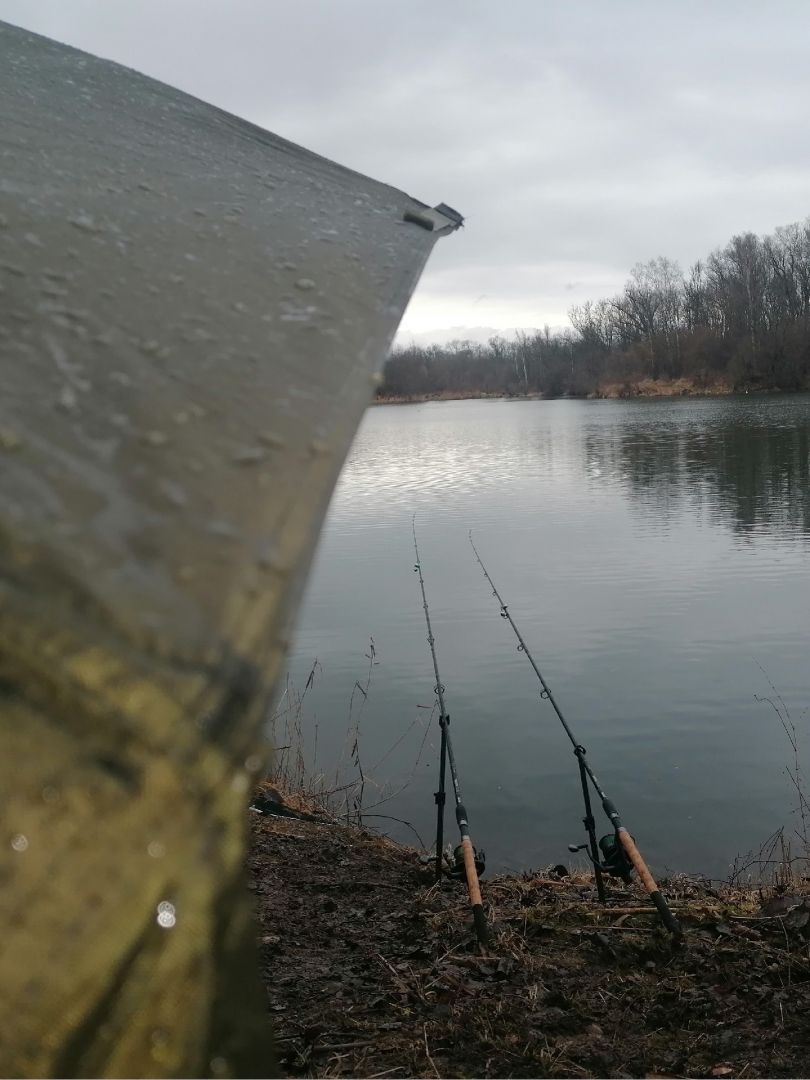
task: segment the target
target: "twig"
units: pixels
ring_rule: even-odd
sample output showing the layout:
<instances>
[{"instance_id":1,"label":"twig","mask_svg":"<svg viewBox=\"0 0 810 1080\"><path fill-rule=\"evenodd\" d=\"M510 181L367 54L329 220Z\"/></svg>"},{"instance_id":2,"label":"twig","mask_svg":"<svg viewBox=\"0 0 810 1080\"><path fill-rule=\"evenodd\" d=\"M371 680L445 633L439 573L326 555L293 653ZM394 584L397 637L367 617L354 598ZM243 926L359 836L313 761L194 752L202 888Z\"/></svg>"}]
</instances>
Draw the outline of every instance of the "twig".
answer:
<instances>
[{"instance_id":1,"label":"twig","mask_svg":"<svg viewBox=\"0 0 810 1080\"><path fill-rule=\"evenodd\" d=\"M575 932L579 933L583 932L592 933L595 931L600 933L603 931L614 931L630 933L655 933L654 929L645 927L641 928L637 927L629 927L628 926L610 925L601 925L597 927L588 927L576 928L562 927L556 928L566 932Z\"/></svg>"},{"instance_id":2,"label":"twig","mask_svg":"<svg viewBox=\"0 0 810 1080\"><path fill-rule=\"evenodd\" d=\"M788 961L788 969L787 973L788 983L788 989L791 985L792 981L792 959L789 936L788 935L787 928L784 921L782 921L782 930L784 935ZM780 1003L780 1012L781 1010L781 1001Z\"/></svg>"},{"instance_id":3,"label":"twig","mask_svg":"<svg viewBox=\"0 0 810 1080\"><path fill-rule=\"evenodd\" d=\"M377 956L380 961L389 971L400 986L407 987L407 985L401 975L385 957L380 953L376 953Z\"/></svg>"},{"instance_id":4,"label":"twig","mask_svg":"<svg viewBox=\"0 0 810 1080\"><path fill-rule=\"evenodd\" d=\"M750 915L739 915L729 914L723 917L734 921L756 922L774 922L781 921L787 916L783 915L764 916Z\"/></svg>"},{"instance_id":5,"label":"twig","mask_svg":"<svg viewBox=\"0 0 810 1080\"><path fill-rule=\"evenodd\" d=\"M557 888L571 888L579 890L591 889L595 886L588 884L578 884L569 880L562 880L534 878L524 884L529 885L534 885L547 886ZM515 885L507 885L503 883L493 882L488 883L488 890L497 889L502 889L511 892L515 890Z\"/></svg>"},{"instance_id":6,"label":"twig","mask_svg":"<svg viewBox=\"0 0 810 1080\"><path fill-rule=\"evenodd\" d=\"M351 1049L366 1047L373 1045L374 1040L366 1040L364 1041L357 1041L340 1044L331 1044L313 1045L310 1049L310 1053L324 1053L339 1052Z\"/></svg>"},{"instance_id":7,"label":"twig","mask_svg":"<svg viewBox=\"0 0 810 1080\"><path fill-rule=\"evenodd\" d=\"M375 881L368 881L351 878L351 886L362 886L370 888L376 888L380 887L411 893L412 889L408 887L379 880ZM343 881L323 880L312 879L308 880L303 880L299 879L294 882L296 887L301 885L308 886L316 886L322 888L345 888L347 883Z\"/></svg>"},{"instance_id":8,"label":"twig","mask_svg":"<svg viewBox=\"0 0 810 1080\"><path fill-rule=\"evenodd\" d=\"M396 821L408 827L413 832L420 844L421 850L425 850L426 846L421 836L412 823L394 816L383 814L372 814L366 813L362 816L366 818L378 818Z\"/></svg>"},{"instance_id":9,"label":"twig","mask_svg":"<svg viewBox=\"0 0 810 1080\"><path fill-rule=\"evenodd\" d=\"M655 908L651 906L621 907L616 907L606 906L606 907L588 911L584 913L590 916L610 915L608 916L620 915L641 914L658 916L658 914ZM686 913L687 904L681 903L669 903L668 905L671 909ZM715 913L713 908L711 914Z\"/></svg>"},{"instance_id":10,"label":"twig","mask_svg":"<svg viewBox=\"0 0 810 1080\"><path fill-rule=\"evenodd\" d=\"M436 1077L440 1079L440 1074L431 1055L429 1050L426 1030L427 1026L426 1023L423 1023L423 1031L425 1050L427 1059L434 1071Z\"/></svg>"}]
</instances>

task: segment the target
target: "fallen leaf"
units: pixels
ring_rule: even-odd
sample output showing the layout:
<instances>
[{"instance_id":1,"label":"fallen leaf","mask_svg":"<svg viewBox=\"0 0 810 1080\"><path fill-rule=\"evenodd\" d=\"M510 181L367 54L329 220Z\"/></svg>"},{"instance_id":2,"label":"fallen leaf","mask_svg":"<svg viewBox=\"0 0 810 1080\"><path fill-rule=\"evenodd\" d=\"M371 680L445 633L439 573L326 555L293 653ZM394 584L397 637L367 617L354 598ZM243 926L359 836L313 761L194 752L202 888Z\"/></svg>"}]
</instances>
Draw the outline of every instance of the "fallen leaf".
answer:
<instances>
[{"instance_id":1,"label":"fallen leaf","mask_svg":"<svg viewBox=\"0 0 810 1080\"><path fill-rule=\"evenodd\" d=\"M803 929L810 921L810 912L803 907L797 908L790 911L783 921L785 926L790 929Z\"/></svg>"},{"instance_id":2,"label":"fallen leaf","mask_svg":"<svg viewBox=\"0 0 810 1080\"><path fill-rule=\"evenodd\" d=\"M802 896L790 895L778 895L767 900L763 906L763 913L768 916L782 915L787 913L790 909L799 906L803 900Z\"/></svg>"}]
</instances>

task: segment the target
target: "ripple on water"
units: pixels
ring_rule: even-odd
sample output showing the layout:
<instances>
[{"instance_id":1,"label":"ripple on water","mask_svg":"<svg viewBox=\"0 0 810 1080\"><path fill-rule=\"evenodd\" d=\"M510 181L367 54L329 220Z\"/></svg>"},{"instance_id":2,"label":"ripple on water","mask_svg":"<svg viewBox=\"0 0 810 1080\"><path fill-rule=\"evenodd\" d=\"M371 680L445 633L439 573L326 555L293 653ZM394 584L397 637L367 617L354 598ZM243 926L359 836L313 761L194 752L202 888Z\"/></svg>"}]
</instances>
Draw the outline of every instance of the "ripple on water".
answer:
<instances>
[{"instance_id":1,"label":"ripple on water","mask_svg":"<svg viewBox=\"0 0 810 1080\"><path fill-rule=\"evenodd\" d=\"M324 666L305 702L309 725L317 718L319 763L336 760L344 746L351 689L366 672L368 637L374 635L377 662L360 720L361 746L371 761L420 717L420 723L381 767L377 782L409 781L384 809L430 834L435 780L435 731L425 743L426 757L414 768L434 685L413 561L410 518L417 513L422 562L468 808L492 870L559 860L580 828L581 811L571 750L548 707L537 702L538 683L502 620L466 542L469 529L556 695L589 750L599 777L643 837L655 865L724 874L731 859L788 819L793 798L783 771L790 748L768 702L773 682L796 720L807 719L806 613L810 608L810 396L788 398L679 400L663 402L453 402L369 410L345 466L327 518L290 659L292 675L303 684L315 655Z\"/></svg>"}]
</instances>

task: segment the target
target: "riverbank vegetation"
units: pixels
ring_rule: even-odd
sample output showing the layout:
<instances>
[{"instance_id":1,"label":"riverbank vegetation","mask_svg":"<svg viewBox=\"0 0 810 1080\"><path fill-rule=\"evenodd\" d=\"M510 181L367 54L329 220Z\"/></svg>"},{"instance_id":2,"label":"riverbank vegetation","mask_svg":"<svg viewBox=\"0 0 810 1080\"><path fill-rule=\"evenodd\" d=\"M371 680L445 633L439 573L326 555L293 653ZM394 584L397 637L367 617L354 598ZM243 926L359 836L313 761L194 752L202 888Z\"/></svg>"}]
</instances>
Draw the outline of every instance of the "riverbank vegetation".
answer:
<instances>
[{"instance_id":1,"label":"riverbank vegetation","mask_svg":"<svg viewBox=\"0 0 810 1080\"><path fill-rule=\"evenodd\" d=\"M395 350L388 359L377 395L381 401L484 396L594 396L623 397L659 393L801 390L810 388L810 217L804 222L777 228L772 235L741 234L684 273L677 263L663 256L634 267L620 295L572 307L569 312L571 327L561 332L520 333L513 341L494 336L485 346L461 340L446 347L415 345Z\"/></svg>"},{"instance_id":2,"label":"riverbank vegetation","mask_svg":"<svg viewBox=\"0 0 810 1080\"><path fill-rule=\"evenodd\" d=\"M346 825L317 811L305 818L253 813L249 867L258 916L261 964L284 1075L335 1077L586 1077L601 1076L786 1077L805 1075L810 1043L806 1017L810 1004L810 900L806 884L787 867L767 885L743 886L680 876L661 882L686 933L685 945L675 949L640 887L613 881L607 906L598 903L592 876L555 868L488 879L483 886L492 939L486 956L476 946L464 883L448 879L438 888L418 852L355 825Z\"/></svg>"},{"instance_id":3,"label":"riverbank vegetation","mask_svg":"<svg viewBox=\"0 0 810 1080\"><path fill-rule=\"evenodd\" d=\"M805 1076L810 1040L805 1019L810 1003L810 810L805 791L797 726L787 705L764 671L769 692L759 699L786 737L793 822L734 863L725 882L680 873L659 881L686 934L682 946L669 938L639 883L609 879L607 904L599 903L592 873L560 865L484 879L482 886L491 942L484 953L477 946L464 883L449 876L435 884L431 852L394 842L367 827L368 810L386 798L361 763L360 717L354 692L366 703L377 652L370 638L365 674L349 700L347 772L308 769L306 697L321 668L316 661L300 694L289 681L272 721L278 748L272 775L254 794L248 867L256 905L260 961L283 1074L316 1077L547 1077L649 1076L737 1078ZM437 727L431 715L425 733Z\"/></svg>"}]
</instances>

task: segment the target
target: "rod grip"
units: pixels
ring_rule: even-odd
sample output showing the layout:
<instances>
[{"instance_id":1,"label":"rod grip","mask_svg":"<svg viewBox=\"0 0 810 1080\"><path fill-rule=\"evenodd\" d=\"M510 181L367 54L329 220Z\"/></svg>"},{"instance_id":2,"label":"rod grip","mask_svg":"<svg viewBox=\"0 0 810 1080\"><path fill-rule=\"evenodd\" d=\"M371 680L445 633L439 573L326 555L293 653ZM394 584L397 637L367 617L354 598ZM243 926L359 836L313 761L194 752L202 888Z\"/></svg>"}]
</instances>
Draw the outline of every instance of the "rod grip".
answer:
<instances>
[{"instance_id":1,"label":"rod grip","mask_svg":"<svg viewBox=\"0 0 810 1080\"><path fill-rule=\"evenodd\" d=\"M473 846L469 836L463 836L462 841L462 849L468 890L473 913L473 919L476 933L480 946L486 947L488 940L488 932L486 920L484 913L478 876L475 864L475 859Z\"/></svg>"},{"instance_id":2,"label":"rod grip","mask_svg":"<svg viewBox=\"0 0 810 1080\"><path fill-rule=\"evenodd\" d=\"M620 827L618 831L619 838L626 853L638 875L643 886L650 896L653 892L659 892L658 886L651 874L633 839L625 827Z\"/></svg>"},{"instance_id":3,"label":"rod grip","mask_svg":"<svg viewBox=\"0 0 810 1080\"><path fill-rule=\"evenodd\" d=\"M469 837L462 838L462 845L463 857L468 888L471 903L473 907L482 905L482 900L476 867L473 846Z\"/></svg>"},{"instance_id":4,"label":"rod grip","mask_svg":"<svg viewBox=\"0 0 810 1080\"><path fill-rule=\"evenodd\" d=\"M479 944L483 948L487 948L489 936L486 919L482 905L475 905L473 908L473 918L475 929Z\"/></svg>"},{"instance_id":5,"label":"rod grip","mask_svg":"<svg viewBox=\"0 0 810 1080\"><path fill-rule=\"evenodd\" d=\"M622 826L618 830L619 839L641 882L651 899L668 931L678 938L683 936L681 927L671 911L657 884L633 840L626 828Z\"/></svg>"},{"instance_id":6,"label":"rod grip","mask_svg":"<svg viewBox=\"0 0 810 1080\"><path fill-rule=\"evenodd\" d=\"M650 898L655 906L664 925L676 941L679 942L683 939L683 931L678 921L672 912L660 890L650 894Z\"/></svg>"}]
</instances>

